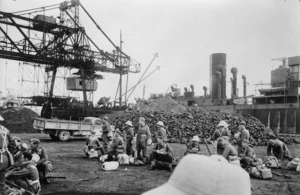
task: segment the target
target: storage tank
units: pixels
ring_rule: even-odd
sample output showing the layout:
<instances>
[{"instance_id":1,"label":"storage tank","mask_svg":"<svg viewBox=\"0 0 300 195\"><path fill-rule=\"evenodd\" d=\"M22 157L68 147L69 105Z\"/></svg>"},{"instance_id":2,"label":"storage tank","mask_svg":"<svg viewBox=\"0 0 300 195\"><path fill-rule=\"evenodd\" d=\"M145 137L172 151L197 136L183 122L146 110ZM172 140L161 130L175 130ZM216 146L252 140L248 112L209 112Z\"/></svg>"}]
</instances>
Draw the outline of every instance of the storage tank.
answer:
<instances>
[{"instance_id":1,"label":"storage tank","mask_svg":"<svg viewBox=\"0 0 300 195\"><path fill-rule=\"evenodd\" d=\"M210 55L210 84L209 88L211 89L211 93L212 99L217 99L221 98L222 99L226 98L226 54L224 53L215 53ZM219 84L217 80L219 79L219 73L217 77L216 72L217 71L221 73L221 97L218 97L218 84Z\"/></svg>"}]
</instances>

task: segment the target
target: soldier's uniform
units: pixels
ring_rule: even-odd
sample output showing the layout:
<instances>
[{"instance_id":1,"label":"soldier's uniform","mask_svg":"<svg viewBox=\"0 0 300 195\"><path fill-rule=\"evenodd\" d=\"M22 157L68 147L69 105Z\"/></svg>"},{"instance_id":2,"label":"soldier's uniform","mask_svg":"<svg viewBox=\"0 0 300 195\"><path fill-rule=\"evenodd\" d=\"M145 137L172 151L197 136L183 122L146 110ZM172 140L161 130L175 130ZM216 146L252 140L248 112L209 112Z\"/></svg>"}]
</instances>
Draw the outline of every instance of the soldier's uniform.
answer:
<instances>
[{"instance_id":1,"label":"soldier's uniform","mask_svg":"<svg viewBox=\"0 0 300 195\"><path fill-rule=\"evenodd\" d=\"M11 140L10 133L10 131L1 125L0 126L0 135L1 133L0 140L0 195L6 195L5 176L6 172L6 168L10 167L8 166L14 163L13 162L12 158L9 157L9 154L8 145Z\"/></svg>"},{"instance_id":2,"label":"soldier's uniform","mask_svg":"<svg viewBox=\"0 0 300 195\"><path fill-rule=\"evenodd\" d=\"M49 162L47 153L45 149L46 148L40 147L42 146L37 146L37 148L32 148L32 147L27 151L32 154L37 154L39 157L40 158L36 166L38 170L42 177L39 178L43 179L46 183L50 183L49 179L48 181L49 167ZM34 144L38 144L41 142L37 139L31 139L30 142Z\"/></svg>"},{"instance_id":3,"label":"soldier's uniform","mask_svg":"<svg viewBox=\"0 0 300 195\"><path fill-rule=\"evenodd\" d=\"M192 141L188 143L187 146L187 150L184 155L191 153L192 154L202 154L199 142L194 142Z\"/></svg>"},{"instance_id":4,"label":"soldier's uniform","mask_svg":"<svg viewBox=\"0 0 300 195\"><path fill-rule=\"evenodd\" d=\"M149 127L147 125L141 126L143 125L139 125L139 129L138 130L136 146L137 150L138 159L141 159L141 151L142 153L143 158L146 158L147 148L147 140L151 137L151 133Z\"/></svg>"},{"instance_id":5,"label":"soldier's uniform","mask_svg":"<svg viewBox=\"0 0 300 195\"><path fill-rule=\"evenodd\" d=\"M134 135L134 131L133 127L129 127L126 131L126 154L129 156L131 156L133 152L132 149L132 142Z\"/></svg>"},{"instance_id":6,"label":"soldier's uniform","mask_svg":"<svg viewBox=\"0 0 300 195\"><path fill-rule=\"evenodd\" d=\"M110 147L110 145L111 139L110 141L108 135L111 130L110 125L108 122L109 121L103 120L103 124L102 129L103 130L102 135L103 146L105 151L107 152Z\"/></svg>"},{"instance_id":7,"label":"soldier's uniform","mask_svg":"<svg viewBox=\"0 0 300 195\"><path fill-rule=\"evenodd\" d=\"M270 156L275 156L277 159L282 160L285 158L289 160L291 160L291 155L287 147L282 141L278 140L273 140L269 142L267 149L267 155Z\"/></svg>"}]
</instances>

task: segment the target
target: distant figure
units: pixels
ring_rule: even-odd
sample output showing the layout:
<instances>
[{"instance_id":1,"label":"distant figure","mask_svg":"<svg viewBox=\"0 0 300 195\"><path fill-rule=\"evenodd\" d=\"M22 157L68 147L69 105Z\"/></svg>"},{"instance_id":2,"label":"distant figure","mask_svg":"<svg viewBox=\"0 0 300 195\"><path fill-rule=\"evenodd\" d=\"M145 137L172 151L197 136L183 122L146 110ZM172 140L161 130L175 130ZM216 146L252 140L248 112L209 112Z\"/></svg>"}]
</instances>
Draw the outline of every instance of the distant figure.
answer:
<instances>
[{"instance_id":1,"label":"distant figure","mask_svg":"<svg viewBox=\"0 0 300 195\"><path fill-rule=\"evenodd\" d=\"M108 121L108 117L106 116L103 117L102 135L102 139L105 152L107 152L110 147L110 143L112 138L112 136L110 136L111 132L111 128L109 123Z\"/></svg>"},{"instance_id":2,"label":"distant figure","mask_svg":"<svg viewBox=\"0 0 300 195\"><path fill-rule=\"evenodd\" d=\"M251 195L251 184L249 174L244 170L240 167L221 161L222 157L218 159L213 159L203 155L199 155L191 154L183 157L173 172L168 181L168 182L162 185L147 192L143 193L143 195L212 195Z\"/></svg>"},{"instance_id":3,"label":"distant figure","mask_svg":"<svg viewBox=\"0 0 300 195\"><path fill-rule=\"evenodd\" d=\"M243 151L242 143L244 140L248 140L248 142L250 138L250 134L249 132L246 128L246 123L245 121L241 121L239 124L239 128L238 126L240 132L239 133L237 141L238 149L238 155L239 155L244 152Z\"/></svg>"},{"instance_id":4,"label":"distant figure","mask_svg":"<svg viewBox=\"0 0 300 195\"><path fill-rule=\"evenodd\" d=\"M134 131L133 126L131 121L127 121L125 124L125 133L124 133L126 141L126 154L129 156L133 155L134 157L133 152L132 143L134 136Z\"/></svg>"},{"instance_id":5,"label":"distant figure","mask_svg":"<svg viewBox=\"0 0 300 195\"><path fill-rule=\"evenodd\" d=\"M211 138L212 141L215 141L224 136L228 136L230 139L231 134L229 130L228 129L228 124L223 120L221 120L217 126L217 128L213 134Z\"/></svg>"},{"instance_id":6,"label":"distant figure","mask_svg":"<svg viewBox=\"0 0 300 195\"><path fill-rule=\"evenodd\" d=\"M155 125L158 127L158 131L156 137L157 140L158 138L164 140L167 138L167 134L166 131L164 127L164 123L161 121L157 121L159 122Z\"/></svg>"},{"instance_id":7,"label":"distant figure","mask_svg":"<svg viewBox=\"0 0 300 195\"><path fill-rule=\"evenodd\" d=\"M288 159L289 161L292 160L291 154L290 153L286 145L281 141L277 139L270 139L268 144L267 151L267 155L270 156L274 156L279 160L281 160Z\"/></svg>"},{"instance_id":8,"label":"distant figure","mask_svg":"<svg viewBox=\"0 0 300 195\"><path fill-rule=\"evenodd\" d=\"M97 131L93 130L91 131L91 135L87 138L85 148L84 146L84 151L86 156L89 157L89 153L93 148L96 151L98 151L98 156L104 155L105 153L104 149L100 142L98 138L95 134L97 133L95 132Z\"/></svg>"},{"instance_id":9,"label":"distant figure","mask_svg":"<svg viewBox=\"0 0 300 195\"><path fill-rule=\"evenodd\" d=\"M138 160L142 160L144 161L146 160L147 150L147 141L150 137L151 139L151 133L149 128L147 124L146 126L145 119L146 118L140 117L139 120L139 127L137 135L136 148L137 150ZM141 157L141 153L142 151L142 155Z\"/></svg>"},{"instance_id":10,"label":"distant figure","mask_svg":"<svg viewBox=\"0 0 300 195\"><path fill-rule=\"evenodd\" d=\"M189 154L202 154L199 142L200 142L200 140L198 136L193 136L192 140L187 145L187 149L184 155Z\"/></svg>"},{"instance_id":11,"label":"distant figure","mask_svg":"<svg viewBox=\"0 0 300 195\"><path fill-rule=\"evenodd\" d=\"M120 131L116 131L115 134L111 148L109 149L107 153L108 157L108 159L112 160L116 160L118 155L119 154L123 154L124 152L124 142Z\"/></svg>"}]
</instances>

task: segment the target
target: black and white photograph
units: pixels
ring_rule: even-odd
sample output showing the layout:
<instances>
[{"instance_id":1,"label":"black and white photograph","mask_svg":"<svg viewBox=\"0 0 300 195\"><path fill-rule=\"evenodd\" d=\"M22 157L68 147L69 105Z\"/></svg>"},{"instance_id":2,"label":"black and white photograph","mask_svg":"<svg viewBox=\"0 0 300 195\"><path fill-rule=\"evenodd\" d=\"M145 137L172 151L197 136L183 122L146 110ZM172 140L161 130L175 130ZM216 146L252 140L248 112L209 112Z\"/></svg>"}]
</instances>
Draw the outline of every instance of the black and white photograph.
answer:
<instances>
[{"instance_id":1,"label":"black and white photograph","mask_svg":"<svg viewBox=\"0 0 300 195\"><path fill-rule=\"evenodd\" d=\"M300 0L50 0L0 0L0 195L246 195L300 195Z\"/></svg>"}]
</instances>

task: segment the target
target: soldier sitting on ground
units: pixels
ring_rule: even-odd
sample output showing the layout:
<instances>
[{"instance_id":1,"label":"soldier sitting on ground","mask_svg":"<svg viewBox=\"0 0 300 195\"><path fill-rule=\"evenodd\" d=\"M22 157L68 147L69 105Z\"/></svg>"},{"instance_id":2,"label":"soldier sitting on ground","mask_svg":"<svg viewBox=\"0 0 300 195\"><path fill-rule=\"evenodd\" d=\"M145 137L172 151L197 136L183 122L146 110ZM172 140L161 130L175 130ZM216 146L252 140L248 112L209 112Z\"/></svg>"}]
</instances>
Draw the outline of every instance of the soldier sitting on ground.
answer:
<instances>
[{"instance_id":1,"label":"soldier sitting on ground","mask_svg":"<svg viewBox=\"0 0 300 195\"><path fill-rule=\"evenodd\" d=\"M232 146L230 142L229 142L227 137L222 137L224 138L219 138L218 141L218 147L220 147L219 153L221 151L223 152L218 154L221 155L226 159L229 161L232 159L230 158L237 157L237 152L233 145Z\"/></svg>"},{"instance_id":2,"label":"soldier sitting on ground","mask_svg":"<svg viewBox=\"0 0 300 195\"><path fill-rule=\"evenodd\" d=\"M118 154L121 154L125 152L124 149L124 143L123 139L121 135L121 132L118 130L116 130L112 145L110 149L107 153L108 157L108 161L114 160L118 160L117 159Z\"/></svg>"},{"instance_id":3,"label":"soldier sitting on ground","mask_svg":"<svg viewBox=\"0 0 300 195\"><path fill-rule=\"evenodd\" d=\"M202 154L200 147L199 140L200 142L200 140L198 136L193 136L192 140L187 145L187 149L185 153L184 154L184 155L189 154Z\"/></svg>"},{"instance_id":4,"label":"soldier sitting on ground","mask_svg":"<svg viewBox=\"0 0 300 195\"><path fill-rule=\"evenodd\" d=\"M290 161L292 158L290 153L286 145L286 144L281 141L277 139L270 139L268 144L267 151L267 156L275 156L277 159L282 161L282 160L286 159Z\"/></svg>"},{"instance_id":5,"label":"soldier sitting on ground","mask_svg":"<svg viewBox=\"0 0 300 195\"><path fill-rule=\"evenodd\" d=\"M98 157L105 154L105 153L104 149L100 142L98 138L95 134L96 134L96 131L92 130L91 133L91 134L87 139L86 144L83 149L85 153L85 154L88 158L92 151L95 151L95 154L96 152Z\"/></svg>"},{"instance_id":6,"label":"soldier sitting on ground","mask_svg":"<svg viewBox=\"0 0 300 195\"><path fill-rule=\"evenodd\" d=\"M41 147L40 144L40 140L35 138L34 138L30 140L30 149L27 151L30 152L32 154L36 162L36 166L39 172L41 177L40 178L42 181L43 182L48 184L51 183L48 177L49 172L52 168L51 162L48 160L48 156L46 151L45 148Z\"/></svg>"},{"instance_id":7,"label":"soldier sitting on ground","mask_svg":"<svg viewBox=\"0 0 300 195\"><path fill-rule=\"evenodd\" d=\"M167 142L167 139L163 140L161 138L157 138L157 143L154 148L152 152L149 156L149 158L151 166L150 168L153 169L165 168L170 171L172 171L173 155L173 154L172 150L170 146Z\"/></svg>"},{"instance_id":8,"label":"soldier sitting on ground","mask_svg":"<svg viewBox=\"0 0 300 195\"><path fill-rule=\"evenodd\" d=\"M8 172L7 171L6 178L7 180L22 188L24 192L26 190L28 195L29 194L38 194L41 189L40 183L39 180L39 174L37 169L33 161L31 161L32 157L32 154L28 152L24 152L23 157L22 167L13 169Z\"/></svg>"},{"instance_id":9,"label":"soldier sitting on ground","mask_svg":"<svg viewBox=\"0 0 300 195\"><path fill-rule=\"evenodd\" d=\"M251 165L256 159L256 155L252 146L251 144L250 146L249 140L243 140L242 144L241 145L243 149L243 153L241 153L239 157L242 159L240 159L240 163L242 167L243 168L249 168Z\"/></svg>"}]
</instances>

